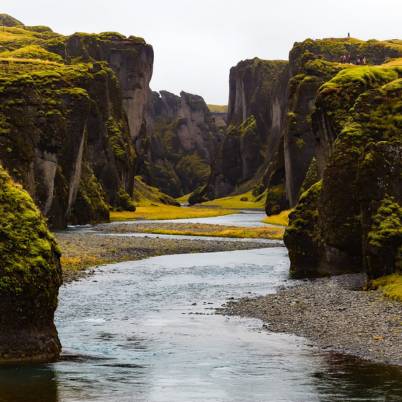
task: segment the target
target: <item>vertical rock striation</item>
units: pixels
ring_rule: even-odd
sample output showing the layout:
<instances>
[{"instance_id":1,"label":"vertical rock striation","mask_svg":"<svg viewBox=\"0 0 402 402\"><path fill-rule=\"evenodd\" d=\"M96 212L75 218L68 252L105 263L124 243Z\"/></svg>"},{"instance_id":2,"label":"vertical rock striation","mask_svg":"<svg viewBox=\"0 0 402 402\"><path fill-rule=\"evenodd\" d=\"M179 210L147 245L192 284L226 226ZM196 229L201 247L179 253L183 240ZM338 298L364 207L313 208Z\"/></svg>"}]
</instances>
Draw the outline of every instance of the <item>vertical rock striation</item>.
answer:
<instances>
[{"instance_id":1,"label":"vertical rock striation","mask_svg":"<svg viewBox=\"0 0 402 402\"><path fill-rule=\"evenodd\" d=\"M298 276L331 274L366 271L372 278L400 271L402 267L402 129L401 121L402 75L402 61L398 60L382 66L352 66L340 72L319 89L312 118L315 138L318 144L317 151L318 166L322 179L303 194L295 210L291 215L290 225L285 236L285 242L289 250L292 271Z\"/></svg>"},{"instance_id":2,"label":"vertical rock striation","mask_svg":"<svg viewBox=\"0 0 402 402\"><path fill-rule=\"evenodd\" d=\"M291 207L295 206L298 200L303 182L311 162L316 153L315 148L317 143L312 126L312 115L315 109L315 103L319 88L343 69L350 67L352 64L341 63L342 57L347 56L351 63L357 63L357 60L365 58L367 65L383 64L388 58L401 57L401 48L398 41L388 41L384 42L373 40L367 42L351 38L340 39L336 38L330 39L314 40L309 39L295 44L289 55L289 71L290 75L289 82L288 122L284 137L284 144L286 176L286 191ZM322 148L318 153L317 161L322 170L320 153L325 152ZM326 148L329 144L324 144L324 139L317 145ZM333 141L330 137L327 142Z\"/></svg>"},{"instance_id":3,"label":"vertical rock striation","mask_svg":"<svg viewBox=\"0 0 402 402\"><path fill-rule=\"evenodd\" d=\"M279 161L274 163L275 159L280 159L283 154L280 150L281 140L286 109L286 91L288 71L288 63L284 61L267 61L256 58L255 59L243 61L231 69L230 76L230 88L228 118L228 126L207 186L199 190L195 197L199 200L221 197L236 191L247 190L261 182L262 175L266 178L267 185L271 185L271 179L278 184L283 183L284 178L280 172L284 164Z\"/></svg>"},{"instance_id":4,"label":"vertical rock striation","mask_svg":"<svg viewBox=\"0 0 402 402\"><path fill-rule=\"evenodd\" d=\"M145 125L144 111L148 98L153 62L153 50L142 38L128 37L115 33L105 33L97 35L77 34L67 37L56 34L46 27L21 27L16 31L9 27L8 35L0 38L0 159L13 177L29 191L53 227L63 228L68 223L84 223L109 220L109 205L115 208L134 209L132 201L136 161L136 145L141 145L140 137Z\"/></svg>"},{"instance_id":5,"label":"vertical rock striation","mask_svg":"<svg viewBox=\"0 0 402 402\"><path fill-rule=\"evenodd\" d=\"M166 91L161 91L160 93L152 92L152 98L148 104L147 119L147 133L144 142L144 152L139 159L141 164L139 172L148 184L155 185L167 194L176 197L192 192L198 187L206 183L210 173L210 167L214 159L221 135L207 106L202 97L184 92L177 96Z\"/></svg>"}]
</instances>

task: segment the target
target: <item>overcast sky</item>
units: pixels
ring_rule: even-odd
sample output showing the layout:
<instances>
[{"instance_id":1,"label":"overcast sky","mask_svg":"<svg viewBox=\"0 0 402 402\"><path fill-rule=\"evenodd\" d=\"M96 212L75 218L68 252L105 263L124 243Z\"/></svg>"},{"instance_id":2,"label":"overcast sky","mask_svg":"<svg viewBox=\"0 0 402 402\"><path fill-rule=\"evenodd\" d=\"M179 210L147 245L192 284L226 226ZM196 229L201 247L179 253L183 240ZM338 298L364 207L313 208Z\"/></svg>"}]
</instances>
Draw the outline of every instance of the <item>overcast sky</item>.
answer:
<instances>
[{"instance_id":1,"label":"overcast sky","mask_svg":"<svg viewBox=\"0 0 402 402\"><path fill-rule=\"evenodd\" d=\"M182 90L202 95L208 103L227 104L229 68L241 60L257 56L266 59L286 59L293 43L309 37L313 38L346 36L349 30L354 37L365 39L375 38L379 39L402 38L402 0L184 0L0 0L0 11L10 14L27 25L48 25L58 32L68 35L77 31L86 32L119 31L123 34L141 36L154 47L155 53L154 77L151 84L153 90L165 89L177 93Z\"/></svg>"}]
</instances>

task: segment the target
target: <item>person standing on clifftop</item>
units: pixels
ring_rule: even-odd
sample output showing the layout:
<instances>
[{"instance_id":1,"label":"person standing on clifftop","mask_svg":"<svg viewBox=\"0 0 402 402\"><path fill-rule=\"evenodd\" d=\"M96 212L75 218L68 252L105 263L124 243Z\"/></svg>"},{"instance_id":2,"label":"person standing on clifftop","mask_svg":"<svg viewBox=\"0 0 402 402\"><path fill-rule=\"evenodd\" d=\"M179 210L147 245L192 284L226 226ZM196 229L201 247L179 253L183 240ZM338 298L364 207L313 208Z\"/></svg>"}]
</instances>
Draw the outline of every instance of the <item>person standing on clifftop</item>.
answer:
<instances>
[{"instance_id":1,"label":"person standing on clifftop","mask_svg":"<svg viewBox=\"0 0 402 402\"><path fill-rule=\"evenodd\" d=\"M351 37L349 31L347 36L349 40Z\"/></svg>"}]
</instances>

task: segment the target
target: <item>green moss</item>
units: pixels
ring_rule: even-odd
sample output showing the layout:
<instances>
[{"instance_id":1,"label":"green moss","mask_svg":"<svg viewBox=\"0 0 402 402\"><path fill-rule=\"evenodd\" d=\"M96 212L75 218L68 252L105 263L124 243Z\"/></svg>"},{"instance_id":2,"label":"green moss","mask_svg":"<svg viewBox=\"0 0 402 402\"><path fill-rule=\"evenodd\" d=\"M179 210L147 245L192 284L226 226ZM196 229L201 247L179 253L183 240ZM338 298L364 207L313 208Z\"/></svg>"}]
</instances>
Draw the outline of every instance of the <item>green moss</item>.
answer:
<instances>
[{"instance_id":1,"label":"green moss","mask_svg":"<svg viewBox=\"0 0 402 402\"><path fill-rule=\"evenodd\" d=\"M383 292L385 296L398 301L402 302L402 275L394 274L375 279L371 284L375 289L379 289Z\"/></svg>"},{"instance_id":2,"label":"green moss","mask_svg":"<svg viewBox=\"0 0 402 402\"><path fill-rule=\"evenodd\" d=\"M265 209L268 216L278 214L282 211L288 208L288 201L287 201L285 188L283 184L279 184L281 185L272 186L267 189L266 198Z\"/></svg>"},{"instance_id":3,"label":"green moss","mask_svg":"<svg viewBox=\"0 0 402 402\"><path fill-rule=\"evenodd\" d=\"M300 192L302 194L306 191L312 186L320 180L320 176L319 175L317 162L316 158L313 158L311 162L302 186Z\"/></svg>"},{"instance_id":4,"label":"green moss","mask_svg":"<svg viewBox=\"0 0 402 402\"><path fill-rule=\"evenodd\" d=\"M77 224L81 222L92 222L92 223L109 221L110 217L109 211L109 207L106 202L106 197L103 189L90 167L86 163L83 168L76 201L71 212L70 223Z\"/></svg>"},{"instance_id":5,"label":"green moss","mask_svg":"<svg viewBox=\"0 0 402 402\"><path fill-rule=\"evenodd\" d=\"M389 196L384 198L376 212L372 218L372 223L367 237L368 245L368 267L373 278L382 274L388 274L402 270L402 207L394 198Z\"/></svg>"},{"instance_id":6,"label":"green moss","mask_svg":"<svg viewBox=\"0 0 402 402\"><path fill-rule=\"evenodd\" d=\"M123 187L120 187L117 194L117 198L118 198L117 202L117 206L118 206L117 210L124 211L135 211L136 209L133 199L126 191Z\"/></svg>"},{"instance_id":7,"label":"green moss","mask_svg":"<svg viewBox=\"0 0 402 402\"><path fill-rule=\"evenodd\" d=\"M30 45L11 51L0 52L0 58L13 58L32 59L36 59L47 60L60 63L63 62L62 57L57 54L49 52L40 46L36 45Z\"/></svg>"},{"instance_id":8,"label":"green moss","mask_svg":"<svg viewBox=\"0 0 402 402\"><path fill-rule=\"evenodd\" d=\"M61 280L61 274L59 260L60 252L56 245L53 236L49 233L44 219L28 194L19 186L14 183L1 166L0 169L0 236L2 240L0 244L0 294L18 296L37 295L42 298L48 296L51 304L55 309L57 302L57 293Z\"/></svg>"},{"instance_id":9,"label":"green moss","mask_svg":"<svg viewBox=\"0 0 402 402\"><path fill-rule=\"evenodd\" d=\"M302 276L314 274L318 273L317 266L319 264L321 245L321 235L319 221L319 214L318 210L320 197L322 192L322 181L319 181L302 194L296 207L289 215L289 224L284 236L284 242L288 249L291 262L291 273L295 276Z\"/></svg>"},{"instance_id":10,"label":"green moss","mask_svg":"<svg viewBox=\"0 0 402 402\"><path fill-rule=\"evenodd\" d=\"M146 206L162 204L176 206L180 206L180 203L173 198L162 192L157 188L149 185L139 176L135 176L134 193L134 200L137 206Z\"/></svg>"}]
</instances>

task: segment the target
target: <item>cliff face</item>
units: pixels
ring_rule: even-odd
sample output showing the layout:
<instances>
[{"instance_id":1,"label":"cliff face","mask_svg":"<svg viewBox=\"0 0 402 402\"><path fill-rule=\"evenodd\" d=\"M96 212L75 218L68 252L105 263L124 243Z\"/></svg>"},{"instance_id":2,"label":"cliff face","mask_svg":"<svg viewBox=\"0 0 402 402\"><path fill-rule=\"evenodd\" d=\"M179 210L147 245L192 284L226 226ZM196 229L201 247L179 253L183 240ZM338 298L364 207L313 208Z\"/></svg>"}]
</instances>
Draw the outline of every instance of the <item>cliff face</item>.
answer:
<instances>
[{"instance_id":1,"label":"cliff face","mask_svg":"<svg viewBox=\"0 0 402 402\"><path fill-rule=\"evenodd\" d=\"M228 116L227 121L228 125L225 136L212 171L208 185L198 193L198 197L206 199L211 199L227 195L242 188L248 189L259 182L268 166L274 166L271 162L282 155L279 150L281 141L286 104L286 90L288 71L288 63L283 61L266 61L256 58L240 62L237 66L232 68L230 74L230 90ZM271 177L274 173L270 172L265 175L267 178ZM279 166L281 162L274 165Z\"/></svg>"},{"instance_id":2,"label":"cliff face","mask_svg":"<svg viewBox=\"0 0 402 402\"><path fill-rule=\"evenodd\" d=\"M94 35L77 34L70 37L63 37L44 27L8 28L8 35L0 40L0 159L13 177L29 191L52 226L63 227L68 223L84 223L107 220L109 216L108 204L117 208L134 209L132 200L136 158L135 145L144 122L144 109L149 89L148 85L152 74L153 49L141 39L109 33Z\"/></svg>"},{"instance_id":3,"label":"cliff face","mask_svg":"<svg viewBox=\"0 0 402 402\"><path fill-rule=\"evenodd\" d=\"M106 61L115 73L118 79L122 93L123 106L127 116L131 137L135 140L139 135L144 122L144 112L150 93L149 84L152 77L154 56L152 47L146 43L143 39L131 36L127 38L117 33L104 33L97 35L85 34L77 33L68 38L65 51L67 60L76 62L77 60L87 62L94 60L99 61Z\"/></svg>"},{"instance_id":4,"label":"cliff face","mask_svg":"<svg viewBox=\"0 0 402 402\"><path fill-rule=\"evenodd\" d=\"M291 222L285 236L285 242L289 250L293 272L298 276L367 271L372 278L400 271L402 267L402 127L400 120L402 91L402 62L398 60L382 66L350 66L322 86L318 92L315 111L312 117L315 137L318 144L317 151L318 168L322 179L303 194L296 209L291 215Z\"/></svg>"},{"instance_id":5,"label":"cliff face","mask_svg":"<svg viewBox=\"0 0 402 402\"><path fill-rule=\"evenodd\" d=\"M59 259L60 255L54 240L48 231L44 220L28 194L12 181L0 165L0 249L0 363L41 362L55 361L58 357L61 347L53 320L57 304L58 291L62 281L61 270Z\"/></svg>"},{"instance_id":6,"label":"cliff face","mask_svg":"<svg viewBox=\"0 0 402 402\"><path fill-rule=\"evenodd\" d=\"M204 100L199 96L181 92L180 97L165 91L158 93L154 92L148 106L147 119L147 132L144 144L145 154L140 158L141 164L139 171L147 183L157 186L164 192L172 196L177 197L191 192L199 186L206 183L210 173L210 166L213 162L218 145L221 137L220 133Z\"/></svg>"},{"instance_id":7,"label":"cliff face","mask_svg":"<svg viewBox=\"0 0 402 402\"><path fill-rule=\"evenodd\" d=\"M289 69L290 73L289 88L288 122L284 137L284 144L286 176L286 190L291 207L297 203L306 173L315 154L316 138L312 129L312 116L318 91L322 84L334 77L339 71L351 65L349 64L341 63L342 57L348 56L352 64L359 59L365 58L367 64L382 64L389 58L401 56L401 48L397 41L382 42L373 40L366 42L350 38L346 39L326 39L313 41L309 39L301 43L296 43L290 53L289 60ZM321 155L325 151L322 149L318 151L317 159L322 171L323 165ZM329 144L324 142L317 144L322 147L327 148ZM333 138L329 138L327 142L331 142Z\"/></svg>"}]
</instances>

